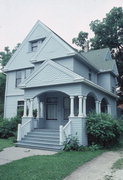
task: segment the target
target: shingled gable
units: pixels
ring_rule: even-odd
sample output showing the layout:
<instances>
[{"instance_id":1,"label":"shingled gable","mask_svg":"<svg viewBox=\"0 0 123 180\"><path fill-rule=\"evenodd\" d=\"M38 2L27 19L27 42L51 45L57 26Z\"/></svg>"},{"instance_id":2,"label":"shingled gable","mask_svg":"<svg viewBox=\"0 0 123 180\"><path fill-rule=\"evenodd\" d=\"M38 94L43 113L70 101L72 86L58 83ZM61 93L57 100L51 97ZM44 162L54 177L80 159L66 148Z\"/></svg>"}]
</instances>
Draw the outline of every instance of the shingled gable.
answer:
<instances>
[{"instance_id":1,"label":"shingled gable","mask_svg":"<svg viewBox=\"0 0 123 180\"><path fill-rule=\"evenodd\" d=\"M19 87L23 89L25 88L36 87L46 86L60 84L72 83L78 80L83 80L83 77L82 77L70 70L59 64L58 64L51 60L47 60L41 64L38 70L35 70L30 77L25 80Z\"/></svg>"},{"instance_id":2,"label":"shingled gable","mask_svg":"<svg viewBox=\"0 0 123 180\"><path fill-rule=\"evenodd\" d=\"M71 54L75 54L75 52L73 48L71 47L61 39L51 30L45 25L39 21L37 21L37 22L34 26L30 32L24 40L18 49L12 57L7 64L4 69L4 71L9 71L26 68L33 67L35 67L34 66L31 61L35 60L39 61L48 59L49 58L54 58L68 56ZM29 52L29 42L39 39L42 39L40 38L45 38L44 42L41 45L37 52ZM45 55L48 53L48 56ZM57 48L57 52L56 50Z\"/></svg>"}]
</instances>

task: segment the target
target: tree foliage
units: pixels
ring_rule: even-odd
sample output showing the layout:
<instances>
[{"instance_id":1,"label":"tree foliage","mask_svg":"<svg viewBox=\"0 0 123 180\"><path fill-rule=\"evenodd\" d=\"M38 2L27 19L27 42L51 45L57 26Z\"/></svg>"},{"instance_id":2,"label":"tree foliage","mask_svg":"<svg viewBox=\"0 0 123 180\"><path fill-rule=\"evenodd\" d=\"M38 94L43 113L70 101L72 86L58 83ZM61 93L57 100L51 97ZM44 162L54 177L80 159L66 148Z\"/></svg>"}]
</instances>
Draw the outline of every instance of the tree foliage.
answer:
<instances>
[{"instance_id":1,"label":"tree foliage","mask_svg":"<svg viewBox=\"0 0 123 180\"><path fill-rule=\"evenodd\" d=\"M80 33L79 31L78 37L72 39L72 43L78 45L76 46L80 46L82 50L83 51L84 51L85 45L87 41L88 37L88 33L86 32L81 31Z\"/></svg>"},{"instance_id":2,"label":"tree foliage","mask_svg":"<svg viewBox=\"0 0 123 180\"><path fill-rule=\"evenodd\" d=\"M106 17L101 20L95 20L90 23L90 28L94 33L94 37L89 40L91 49L99 49L109 47L112 53L112 56L116 61L118 68L119 74L118 81L119 85L121 88L121 93L123 92L123 8L121 7L113 7L110 12L106 14ZM79 41L80 38L79 35L77 40ZM77 44L80 46L81 48L81 44ZM119 95L122 97L121 94Z\"/></svg>"},{"instance_id":3,"label":"tree foliage","mask_svg":"<svg viewBox=\"0 0 123 180\"><path fill-rule=\"evenodd\" d=\"M20 43L18 43L16 47L11 51L10 52L10 48L8 46L4 48L4 51L1 51L0 54L0 63L2 68L5 66L11 57L20 45ZM3 116L4 102L5 88L6 78L5 73L4 75L1 71L0 74L0 116Z\"/></svg>"},{"instance_id":4,"label":"tree foliage","mask_svg":"<svg viewBox=\"0 0 123 180\"><path fill-rule=\"evenodd\" d=\"M20 43L18 43L15 48L11 51L10 52L10 48L8 46L4 48L4 51L1 51L0 54L0 62L2 67L4 67L7 63L11 57L20 45Z\"/></svg>"}]
</instances>

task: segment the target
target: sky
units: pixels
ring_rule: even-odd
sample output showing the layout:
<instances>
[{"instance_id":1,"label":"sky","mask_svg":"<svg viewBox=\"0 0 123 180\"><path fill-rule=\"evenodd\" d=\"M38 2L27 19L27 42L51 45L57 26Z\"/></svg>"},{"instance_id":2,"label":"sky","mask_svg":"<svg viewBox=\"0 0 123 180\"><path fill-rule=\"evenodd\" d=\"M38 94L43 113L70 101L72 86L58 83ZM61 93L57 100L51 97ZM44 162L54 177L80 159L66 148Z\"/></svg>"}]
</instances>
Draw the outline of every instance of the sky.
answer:
<instances>
[{"instance_id":1,"label":"sky","mask_svg":"<svg viewBox=\"0 0 123 180\"><path fill-rule=\"evenodd\" d=\"M93 35L89 27L90 22L97 19L102 20L109 11L114 7L118 7L123 6L123 0L0 0L0 51L3 51L5 46L9 46L12 50L16 45L17 43L21 43L34 25L38 20L42 21L45 24L59 35L66 41L70 44L72 44L72 38L76 37L80 31L89 32L89 36L92 37Z\"/></svg>"}]
</instances>

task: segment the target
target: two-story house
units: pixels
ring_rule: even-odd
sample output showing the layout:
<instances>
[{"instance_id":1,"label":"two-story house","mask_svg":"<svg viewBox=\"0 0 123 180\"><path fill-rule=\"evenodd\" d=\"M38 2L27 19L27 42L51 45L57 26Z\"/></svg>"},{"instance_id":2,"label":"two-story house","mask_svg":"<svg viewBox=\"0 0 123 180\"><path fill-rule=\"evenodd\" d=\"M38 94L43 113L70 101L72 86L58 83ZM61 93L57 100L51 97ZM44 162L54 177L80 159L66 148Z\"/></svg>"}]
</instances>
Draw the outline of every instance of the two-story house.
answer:
<instances>
[{"instance_id":1,"label":"two-story house","mask_svg":"<svg viewBox=\"0 0 123 180\"><path fill-rule=\"evenodd\" d=\"M54 32L45 25L39 21L38 21L24 40L18 49L5 67L4 70L7 76L6 84L5 101L4 116L8 118L15 116L20 109L24 109L22 120L22 124L19 124L18 129L18 145L51 149L59 149L68 135L77 136L81 145L87 145L86 126L86 115L91 111L96 111L97 113L104 112L111 114L112 116L116 116L116 99L117 97L115 93L116 77L118 73L115 61L111 57L110 51L108 48L81 53L78 52ZM34 112L35 110L36 117L34 118Z\"/></svg>"}]
</instances>

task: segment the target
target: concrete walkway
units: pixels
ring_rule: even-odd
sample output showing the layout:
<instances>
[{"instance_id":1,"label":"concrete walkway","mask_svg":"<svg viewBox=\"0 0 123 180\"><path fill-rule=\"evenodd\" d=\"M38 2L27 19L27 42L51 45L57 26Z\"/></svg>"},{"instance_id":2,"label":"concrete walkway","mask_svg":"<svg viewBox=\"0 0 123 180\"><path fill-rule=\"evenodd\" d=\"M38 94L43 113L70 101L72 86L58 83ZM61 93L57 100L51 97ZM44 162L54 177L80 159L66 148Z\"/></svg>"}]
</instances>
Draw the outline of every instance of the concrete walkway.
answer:
<instances>
[{"instance_id":1,"label":"concrete walkway","mask_svg":"<svg viewBox=\"0 0 123 180\"><path fill-rule=\"evenodd\" d=\"M22 158L36 155L52 155L58 152L48 151L42 150L32 149L17 147L9 147L7 148L6 148L2 151L0 153L0 165L2 165L10 162L15 160L22 159Z\"/></svg>"},{"instance_id":2,"label":"concrete walkway","mask_svg":"<svg viewBox=\"0 0 123 180\"><path fill-rule=\"evenodd\" d=\"M88 162L82 166L80 167L69 176L64 179L65 180L123 180L123 169L121 170L113 170L112 167L113 163L117 161L118 159L123 158L123 152L105 152L100 156Z\"/></svg>"}]
</instances>

